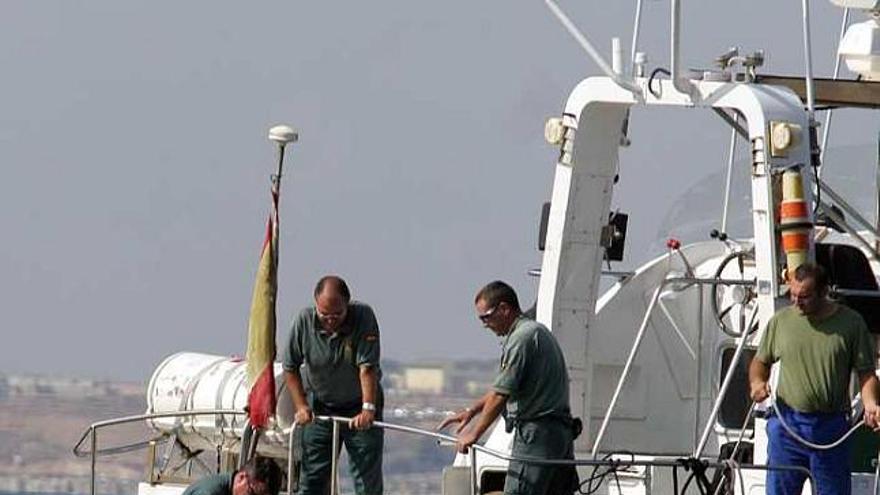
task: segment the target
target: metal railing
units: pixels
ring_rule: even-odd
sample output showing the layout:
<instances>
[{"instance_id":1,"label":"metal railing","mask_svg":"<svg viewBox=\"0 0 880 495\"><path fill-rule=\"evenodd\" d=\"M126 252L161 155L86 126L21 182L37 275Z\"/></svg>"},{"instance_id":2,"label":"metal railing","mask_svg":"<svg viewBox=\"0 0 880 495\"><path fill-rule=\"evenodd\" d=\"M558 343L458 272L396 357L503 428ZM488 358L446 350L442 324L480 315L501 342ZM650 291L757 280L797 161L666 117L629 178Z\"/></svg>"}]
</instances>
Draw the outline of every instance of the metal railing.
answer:
<instances>
[{"instance_id":1,"label":"metal railing","mask_svg":"<svg viewBox=\"0 0 880 495\"><path fill-rule=\"evenodd\" d=\"M587 466L608 468L610 473L618 469L633 467L662 467L671 468L688 467L688 462L698 462L703 468L747 470L770 471L777 470L802 472L811 482L812 491L815 495L815 488L812 477L808 469L797 466L772 466L736 463L731 461L712 461L693 459L626 460L614 459L546 459L515 455L501 452L475 443L469 450L469 471L470 491L472 495L479 495L479 481L477 473L477 452L508 462L514 461L529 464L547 466ZM77 457L91 457L90 484L90 494L95 495L96 479L96 459L99 454L120 453L119 448L98 450L98 430L112 426L153 419L174 417L178 418L208 415L245 415L245 411L233 410L196 410L190 411L145 414L129 416L96 422L89 426L72 449ZM340 434L340 425L350 423L352 418L336 416L316 416L315 421L331 421L333 425L333 448L331 460L331 495L338 495L338 465ZM373 427L431 438L441 442L452 444L458 442L456 437L441 433L408 426L376 421ZM293 472L295 468L294 436L297 430L297 424L295 423L286 432L276 427L276 431L288 435L288 494L293 493ZM90 450L83 450L86 439L90 439ZM129 449L134 445L142 446L148 444L151 440L124 447Z\"/></svg>"},{"instance_id":2,"label":"metal railing","mask_svg":"<svg viewBox=\"0 0 880 495\"><path fill-rule=\"evenodd\" d=\"M82 457L90 456L90 495L96 495L96 469L97 457L99 453L109 454L132 450L146 446L155 439L137 443L118 448L98 450L98 430L104 428L117 425L168 417L190 417L208 415L246 415L245 411L235 410L195 410L190 411L155 413L128 416L95 422L89 426L72 449L75 456ZM82 446L87 438L91 438L90 449L84 452Z\"/></svg>"},{"instance_id":3,"label":"metal railing","mask_svg":"<svg viewBox=\"0 0 880 495\"><path fill-rule=\"evenodd\" d=\"M774 466L736 463L735 461L712 461L697 459L665 459L643 460L633 459L629 460L588 458L584 459L548 459L520 456L499 451L475 443L468 451L469 460L470 495L480 494L477 472L476 453L479 452L501 460L544 466L580 466L605 467L612 469L631 467L650 467L687 468L689 461L696 461L705 468L722 469L734 468L739 472L743 470L772 471L798 471L804 474L810 482L812 493L816 495L815 483L809 469L799 466L778 465ZM353 418L334 416L315 416L315 421L328 421L333 422L331 464L331 480L330 495L338 495L339 486L338 479L339 436L341 424L349 425ZM378 421L374 421L372 427L412 434L435 439L439 442L457 443L457 437L423 429ZM294 468L294 437L298 425L294 423L288 431L288 494L293 493L293 478L291 474Z\"/></svg>"}]
</instances>

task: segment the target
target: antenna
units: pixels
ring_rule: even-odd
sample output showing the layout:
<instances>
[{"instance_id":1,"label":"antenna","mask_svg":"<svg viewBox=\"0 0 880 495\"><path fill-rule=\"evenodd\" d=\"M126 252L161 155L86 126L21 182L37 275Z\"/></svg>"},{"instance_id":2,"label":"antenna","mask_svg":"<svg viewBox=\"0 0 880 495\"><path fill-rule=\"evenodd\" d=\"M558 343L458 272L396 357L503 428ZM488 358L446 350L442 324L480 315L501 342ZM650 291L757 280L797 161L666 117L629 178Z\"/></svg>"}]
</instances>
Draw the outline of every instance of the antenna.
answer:
<instances>
[{"instance_id":1,"label":"antenna","mask_svg":"<svg viewBox=\"0 0 880 495\"><path fill-rule=\"evenodd\" d=\"M578 43L594 61L605 74L613 80L616 84L629 91L640 101L643 97L643 93L641 88L632 79L615 72L608 64L593 46L586 37L574 24L570 19L553 0L545 0L546 5L557 18L568 32Z\"/></svg>"}]
</instances>

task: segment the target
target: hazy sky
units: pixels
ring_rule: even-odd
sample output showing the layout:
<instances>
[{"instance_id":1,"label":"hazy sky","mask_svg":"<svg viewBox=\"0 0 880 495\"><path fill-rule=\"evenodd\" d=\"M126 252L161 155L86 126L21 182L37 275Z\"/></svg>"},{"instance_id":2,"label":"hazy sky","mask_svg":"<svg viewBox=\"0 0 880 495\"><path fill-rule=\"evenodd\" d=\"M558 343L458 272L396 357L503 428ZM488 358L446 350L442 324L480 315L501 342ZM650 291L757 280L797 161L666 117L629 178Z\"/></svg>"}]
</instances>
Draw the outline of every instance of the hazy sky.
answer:
<instances>
[{"instance_id":1,"label":"hazy sky","mask_svg":"<svg viewBox=\"0 0 880 495\"><path fill-rule=\"evenodd\" d=\"M476 288L497 277L513 283L527 306L534 300L538 281L525 273L541 264L536 244L539 207L550 195L556 151L542 141L544 119L560 114L568 93L581 78L598 72L539 0L324 2L131 2L6 1L0 19L0 220L4 237L0 247L0 372L41 372L145 380L163 357L180 350L225 354L244 353L248 308L268 204L268 181L276 156L265 135L270 125L287 122L300 130L301 140L290 151L282 187L279 343L285 340L291 315L309 300L314 281L323 273L336 272L348 279L356 298L372 303L380 320L384 356L401 360L498 356L497 340L479 327L470 304ZM653 256L648 244L666 234L656 229L681 192L723 168L730 131L708 111L693 118L685 111L635 112L632 127L633 147L623 152L620 191L613 204L632 213L626 267ZM705 67L730 45L768 49L766 72L795 73L801 68L800 2L685 0L684 65ZM607 52L611 36L619 35L628 54L634 2L569 1L561 4L599 47ZM667 66L668 2L648 0L641 42L652 66ZM813 4L816 72L830 75L840 11L824 1ZM844 145L870 140L877 132L873 123L859 136L841 136Z\"/></svg>"}]
</instances>

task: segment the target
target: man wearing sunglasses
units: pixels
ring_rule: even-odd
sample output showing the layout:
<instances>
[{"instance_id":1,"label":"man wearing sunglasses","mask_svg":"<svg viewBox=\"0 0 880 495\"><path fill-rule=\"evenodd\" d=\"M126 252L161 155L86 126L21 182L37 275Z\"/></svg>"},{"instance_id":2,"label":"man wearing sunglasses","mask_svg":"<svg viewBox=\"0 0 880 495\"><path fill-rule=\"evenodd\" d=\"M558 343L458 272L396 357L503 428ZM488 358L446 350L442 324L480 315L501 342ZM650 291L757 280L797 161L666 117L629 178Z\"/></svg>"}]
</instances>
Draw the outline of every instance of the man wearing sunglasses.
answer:
<instances>
[{"instance_id":1,"label":"man wearing sunglasses","mask_svg":"<svg viewBox=\"0 0 880 495\"><path fill-rule=\"evenodd\" d=\"M347 428L343 426L340 437L348 453L355 492L359 495L375 495L383 493L382 463L383 429L371 427L374 421L382 419L383 395L381 385L379 330L373 310L366 304L351 300L349 288L341 277L330 275L319 279L314 291L315 304L302 310L294 320L283 360L286 384L295 408L295 422L303 428L303 451L299 494L304 495L325 495L328 491L331 471L332 423L314 420L315 416L340 416L353 418Z\"/></svg>"},{"instance_id":2,"label":"man wearing sunglasses","mask_svg":"<svg viewBox=\"0 0 880 495\"><path fill-rule=\"evenodd\" d=\"M272 459L256 456L248 461L240 470L232 473L221 473L207 476L192 484L184 491L184 495L277 495L280 488L282 475L279 467Z\"/></svg>"},{"instance_id":3,"label":"man wearing sunglasses","mask_svg":"<svg viewBox=\"0 0 880 495\"><path fill-rule=\"evenodd\" d=\"M504 415L506 431L514 433L512 452L513 456L543 459L573 459L573 444L577 426L570 412L568 374L562 351L552 334L545 326L523 315L515 292L506 282L494 281L477 292L475 300L477 316L484 326L503 339L503 346L499 372L491 389L472 406L440 423L439 430L453 423L460 423L456 430L459 452L464 453L478 440L500 415ZM572 494L577 488L577 475L573 466L549 466L510 461L504 488L504 495ZM480 418L466 431L468 425L477 414Z\"/></svg>"}]
</instances>

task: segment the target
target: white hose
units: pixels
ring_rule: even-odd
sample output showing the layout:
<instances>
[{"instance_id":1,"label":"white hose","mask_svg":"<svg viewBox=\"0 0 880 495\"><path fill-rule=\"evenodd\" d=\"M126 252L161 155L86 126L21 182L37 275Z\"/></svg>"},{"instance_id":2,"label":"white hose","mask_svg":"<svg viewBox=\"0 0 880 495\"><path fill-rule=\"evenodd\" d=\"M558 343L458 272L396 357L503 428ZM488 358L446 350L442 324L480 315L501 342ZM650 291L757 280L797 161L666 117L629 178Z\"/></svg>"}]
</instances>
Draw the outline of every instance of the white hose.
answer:
<instances>
[{"instance_id":1,"label":"white hose","mask_svg":"<svg viewBox=\"0 0 880 495\"><path fill-rule=\"evenodd\" d=\"M771 407L776 408L776 415L781 424L788 434L798 442L807 447L816 450L830 450L839 446L845 441L860 427L865 423L864 419L861 420L847 431L847 432L834 442L827 444L820 444L811 442L803 438L794 431L787 423L783 415L776 406L777 400L774 389L771 394Z\"/></svg>"}]
</instances>

